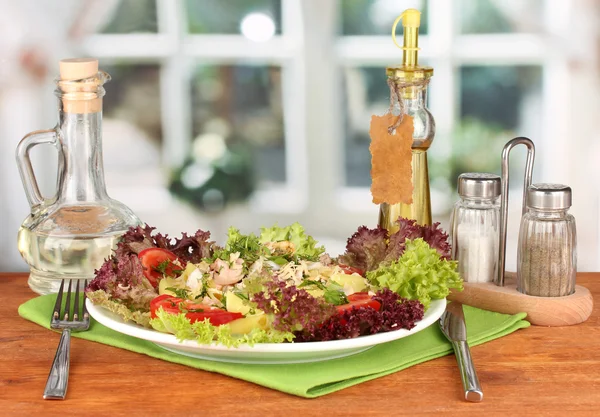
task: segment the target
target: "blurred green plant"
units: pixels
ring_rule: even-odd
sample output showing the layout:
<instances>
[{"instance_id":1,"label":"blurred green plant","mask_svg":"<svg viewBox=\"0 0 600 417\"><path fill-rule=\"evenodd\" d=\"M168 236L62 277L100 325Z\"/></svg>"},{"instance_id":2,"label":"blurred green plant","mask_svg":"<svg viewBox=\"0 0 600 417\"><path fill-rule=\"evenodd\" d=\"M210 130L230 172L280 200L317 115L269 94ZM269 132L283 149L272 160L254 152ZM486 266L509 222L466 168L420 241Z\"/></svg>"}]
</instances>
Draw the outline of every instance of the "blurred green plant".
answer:
<instances>
[{"instance_id":1,"label":"blurred green plant","mask_svg":"<svg viewBox=\"0 0 600 417\"><path fill-rule=\"evenodd\" d=\"M447 157L443 157L432 155L429 167L432 180L443 178L449 180L452 190L456 190L457 179L460 174L468 172L484 172L500 174L501 168L501 153L505 143L515 135L512 131L504 129L496 124L485 122L473 117L467 117L462 119L452 134L452 153Z\"/></svg>"},{"instance_id":2,"label":"blurred green plant","mask_svg":"<svg viewBox=\"0 0 600 417\"><path fill-rule=\"evenodd\" d=\"M207 212L217 212L221 211L230 204L247 200L255 189L255 177L253 167L253 160L250 146L239 142L233 145L229 145L226 152L220 157L212 161L198 160L191 155L183 165L172 173L169 189L175 196L201 210Z\"/></svg>"}]
</instances>

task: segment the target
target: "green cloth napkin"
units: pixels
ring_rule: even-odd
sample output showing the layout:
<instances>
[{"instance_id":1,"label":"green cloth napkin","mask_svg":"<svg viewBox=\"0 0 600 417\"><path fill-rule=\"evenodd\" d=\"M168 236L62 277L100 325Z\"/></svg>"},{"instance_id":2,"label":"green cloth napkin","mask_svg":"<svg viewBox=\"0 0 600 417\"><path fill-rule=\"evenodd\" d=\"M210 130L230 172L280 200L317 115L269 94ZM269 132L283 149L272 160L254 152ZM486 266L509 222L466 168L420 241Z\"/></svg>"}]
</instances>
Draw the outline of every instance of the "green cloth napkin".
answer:
<instances>
[{"instance_id":1,"label":"green cloth napkin","mask_svg":"<svg viewBox=\"0 0 600 417\"><path fill-rule=\"evenodd\" d=\"M347 357L322 362L282 365L234 364L197 359L168 352L150 342L121 334L109 329L92 319L90 328L87 332L76 333L72 336L125 349L168 361L212 372L216 372L251 382L301 397L312 398L328 394L367 381L399 371L414 365L446 355L452 352L451 344L445 339L437 324L411 336L376 346L364 352ZM506 315L464 306L465 319L467 324L469 345L475 346L511 333L518 329L528 327L529 323L524 320L526 314ZM49 329L49 318L56 299L55 293L32 299L21 305L18 310L21 317L34 322Z\"/></svg>"}]
</instances>

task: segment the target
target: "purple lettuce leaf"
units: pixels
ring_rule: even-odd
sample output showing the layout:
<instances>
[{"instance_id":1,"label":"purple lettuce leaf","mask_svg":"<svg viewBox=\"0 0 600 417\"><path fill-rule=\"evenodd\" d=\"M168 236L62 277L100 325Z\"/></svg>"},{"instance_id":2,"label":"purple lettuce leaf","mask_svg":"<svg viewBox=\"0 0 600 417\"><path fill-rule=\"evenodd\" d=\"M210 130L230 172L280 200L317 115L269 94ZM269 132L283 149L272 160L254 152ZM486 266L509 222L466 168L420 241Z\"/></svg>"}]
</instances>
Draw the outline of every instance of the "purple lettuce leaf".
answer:
<instances>
[{"instance_id":1,"label":"purple lettuce leaf","mask_svg":"<svg viewBox=\"0 0 600 417\"><path fill-rule=\"evenodd\" d=\"M411 329L424 317L424 307L418 300L408 300L404 299L389 289L385 288L377 292L373 298L382 304L379 311L370 307L354 308L332 316L324 321L321 325L308 328L296 333L295 342L339 340L401 329Z\"/></svg>"},{"instance_id":2,"label":"purple lettuce leaf","mask_svg":"<svg viewBox=\"0 0 600 417\"><path fill-rule=\"evenodd\" d=\"M436 223L430 226L421 226L414 220L400 217L397 222L400 230L388 236L387 230L382 228L370 229L362 225L348 241L345 253L338 258L339 263L355 267L367 272L375 270L381 266L390 264L400 258L405 250L406 241L421 238L439 253L441 259L450 259L450 245L448 241L448 235L439 227L440 223Z\"/></svg>"},{"instance_id":3,"label":"purple lettuce leaf","mask_svg":"<svg viewBox=\"0 0 600 417\"><path fill-rule=\"evenodd\" d=\"M448 234L446 233L439 227L440 223L437 222L430 226L424 226L422 229L422 238L428 243L430 247L437 250L440 255L442 259L451 260L451 248L450 244L448 240Z\"/></svg>"},{"instance_id":4,"label":"purple lettuce leaf","mask_svg":"<svg viewBox=\"0 0 600 417\"><path fill-rule=\"evenodd\" d=\"M169 250L176 254L182 261L198 263L203 258L211 257L215 248L214 242L209 241L210 233L199 230L193 235L189 236L187 233L183 233L181 239L172 239L166 234L159 233L152 235L155 228L146 225L143 227L131 227L123 236L117 246L115 253L116 258L133 254L138 254L143 250L149 248L160 248Z\"/></svg>"},{"instance_id":5,"label":"purple lettuce leaf","mask_svg":"<svg viewBox=\"0 0 600 417\"><path fill-rule=\"evenodd\" d=\"M209 240L210 236L210 232L206 232L199 230L193 235L188 237L187 233L183 233L181 239L176 239L169 249L177 255L181 259L187 260L189 262L197 263L201 261L201 259L211 257L215 248L215 243Z\"/></svg>"},{"instance_id":6,"label":"purple lettuce leaf","mask_svg":"<svg viewBox=\"0 0 600 417\"><path fill-rule=\"evenodd\" d=\"M144 275L142 266L136 254L126 255L118 258L113 256L105 262L99 270L95 271L95 277L86 288L86 292L90 292L101 290L110 295L111 299L120 303L134 310L148 311L150 300L159 295Z\"/></svg>"},{"instance_id":7,"label":"purple lettuce leaf","mask_svg":"<svg viewBox=\"0 0 600 417\"><path fill-rule=\"evenodd\" d=\"M336 309L333 305L326 302L321 298L314 297L306 291L295 286L287 286L286 282L275 277L271 280L265 281L263 285L265 290L254 294L251 299L258 307L266 313L274 316L272 325L275 330L290 332L306 330L310 332L313 329L319 326L322 321L336 313Z\"/></svg>"},{"instance_id":8,"label":"purple lettuce leaf","mask_svg":"<svg viewBox=\"0 0 600 417\"><path fill-rule=\"evenodd\" d=\"M386 256L388 233L386 229L379 227L375 229L370 229L365 226L360 226L357 231L348 239L345 253L338 258L339 263L354 267L366 271L376 270L380 263Z\"/></svg>"}]
</instances>

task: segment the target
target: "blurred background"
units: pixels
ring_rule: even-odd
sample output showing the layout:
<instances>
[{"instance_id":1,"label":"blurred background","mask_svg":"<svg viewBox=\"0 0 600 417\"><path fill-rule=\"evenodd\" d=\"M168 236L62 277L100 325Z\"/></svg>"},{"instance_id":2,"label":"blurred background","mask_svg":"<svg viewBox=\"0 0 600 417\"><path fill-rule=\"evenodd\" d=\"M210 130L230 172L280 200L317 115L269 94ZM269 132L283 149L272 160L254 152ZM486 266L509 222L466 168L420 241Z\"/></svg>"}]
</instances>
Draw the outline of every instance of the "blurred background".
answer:
<instances>
[{"instance_id":1,"label":"blurred background","mask_svg":"<svg viewBox=\"0 0 600 417\"><path fill-rule=\"evenodd\" d=\"M89 55L100 59L101 67L112 75L104 102L104 161L109 194L132 208L142 220L169 234L209 229L214 239L222 243L230 224L248 232L277 223L281 225L299 221L334 254L342 252L347 238L360 225L376 226L378 207L371 203L370 187L369 121L372 114L384 114L390 101L384 67L400 63L402 52L393 45L389 32L395 18L407 7L422 10L420 64L435 67L429 90L429 105L438 126L429 161L434 219L447 227L459 173L472 171L500 173L501 147L514 136L527 136L537 144L534 182L562 182L573 187L573 212L578 223L579 270L600 270L600 2L589 0L44 0L0 0L0 271L27 270L16 248L16 232L29 210L13 156L18 142L29 131L51 128L56 123L57 109L53 82L60 58ZM524 149L515 148L511 162L508 268L514 270L523 178ZM34 164L44 195L53 196L56 179L56 154L51 147L34 150Z\"/></svg>"}]
</instances>

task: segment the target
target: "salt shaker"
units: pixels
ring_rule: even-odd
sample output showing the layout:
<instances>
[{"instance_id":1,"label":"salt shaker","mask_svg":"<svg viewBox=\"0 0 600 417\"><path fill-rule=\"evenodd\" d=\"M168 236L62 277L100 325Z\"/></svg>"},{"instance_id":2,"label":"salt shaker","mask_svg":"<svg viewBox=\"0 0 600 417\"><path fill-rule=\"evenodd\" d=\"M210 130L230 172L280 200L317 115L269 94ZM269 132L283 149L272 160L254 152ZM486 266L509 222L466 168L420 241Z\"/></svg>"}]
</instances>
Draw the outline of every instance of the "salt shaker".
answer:
<instances>
[{"instance_id":1,"label":"salt shaker","mask_svg":"<svg viewBox=\"0 0 600 417\"><path fill-rule=\"evenodd\" d=\"M528 187L526 201L527 211L521 219L518 247L517 270L517 289L527 295L547 297L557 297L570 295L575 291L576 271L576 229L575 218L567 212L571 206L572 197L571 188L567 186L558 184L535 184Z\"/></svg>"},{"instance_id":2,"label":"salt shaker","mask_svg":"<svg viewBox=\"0 0 600 417\"><path fill-rule=\"evenodd\" d=\"M458 192L461 199L455 203L451 222L452 258L458 261L458 271L465 282L492 282L497 274L499 253L500 211L499 198L501 194L501 178L497 175L485 173L466 173L460 175L458 179Z\"/></svg>"}]
</instances>

